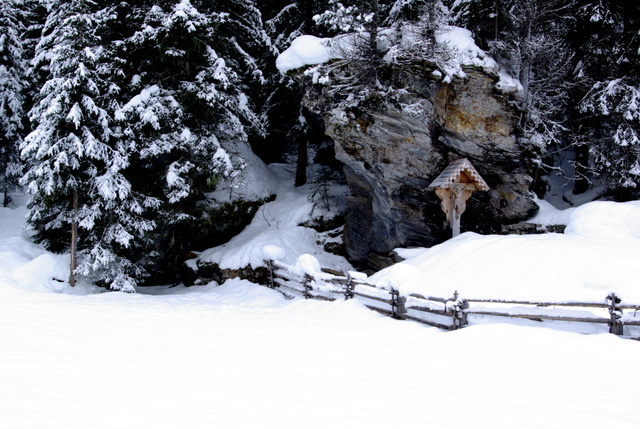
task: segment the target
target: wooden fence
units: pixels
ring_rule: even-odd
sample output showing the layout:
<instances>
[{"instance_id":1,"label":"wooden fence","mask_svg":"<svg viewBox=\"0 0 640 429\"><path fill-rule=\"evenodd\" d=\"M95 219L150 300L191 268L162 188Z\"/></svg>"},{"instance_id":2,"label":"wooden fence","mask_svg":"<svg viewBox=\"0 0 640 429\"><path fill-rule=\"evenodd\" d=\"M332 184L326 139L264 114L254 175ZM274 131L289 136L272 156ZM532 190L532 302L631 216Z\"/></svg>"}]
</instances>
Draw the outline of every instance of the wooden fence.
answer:
<instances>
[{"instance_id":1,"label":"wooden fence","mask_svg":"<svg viewBox=\"0 0 640 429\"><path fill-rule=\"evenodd\" d=\"M371 309L397 319L410 320L447 330L454 330L473 324L479 324L495 318L550 323L589 326L589 332L605 332L608 325L608 332L627 338L640 340L640 305L622 304L621 299L613 293L607 296L601 303L587 302L541 302L514 300L461 298L456 291L452 297L444 298L417 294L403 295L397 290L380 288L368 283L364 279L326 269L312 276L308 274L296 274L293 268L276 261L266 260L270 275L269 286L280 291L287 296L332 301L339 299L356 299Z\"/></svg>"}]
</instances>

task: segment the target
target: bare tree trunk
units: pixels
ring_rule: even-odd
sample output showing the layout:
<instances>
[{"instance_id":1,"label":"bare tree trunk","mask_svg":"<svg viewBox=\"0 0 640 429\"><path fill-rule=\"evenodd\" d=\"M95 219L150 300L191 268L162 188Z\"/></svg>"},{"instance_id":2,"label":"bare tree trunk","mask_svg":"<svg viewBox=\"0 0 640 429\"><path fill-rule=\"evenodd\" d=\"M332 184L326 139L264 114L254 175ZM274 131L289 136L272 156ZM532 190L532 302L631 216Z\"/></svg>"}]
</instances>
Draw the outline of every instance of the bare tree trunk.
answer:
<instances>
[{"instance_id":1,"label":"bare tree trunk","mask_svg":"<svg viewBox=\"0 0 640 429\"><path fill-rule=\"evenodd\" d=\"M573 192L575 194L581 194L587 191L589 187L589 181L587 177L589 170L589 146L586 144L576 145L574 150L575 154L575 180Z\"/></svg>"},{"instance_id":2,"label":"bare tree trunk","mask_svg":"<svg viewBox=\"0 0 640 429\"><path fill-rule=\"evenodd\" d=\"M499 0L495 0L495 7L494 14L495 14L494 21L494 41L498 41L499 37L499 22L500 4Z\"/></svg>"},{"instance_id":3,"label":"bare tree trunk","mask_svg":"<svg viewBox=\"0 0 640 429\"><path fill-rule=\"evenodd\" d=\"M77 190L74 190L72 197L72 211L71 234L70 257L70 272L69 283L72 288L76 285L75 270L77 266L77 262L76 258L77 254L77 219L78 197Z\"/></svg>"},{"instance_id":4,"label":"bare tree trunk","mask_svg":"<svg viewBox=\"0 0 640 429\"><path fill-rule=\"evenodd\" d=\"M295 187L302 186L307 183L306 169L308 162L308 157L307 150L308 142L306 136L302 136L299 143L298 148L297 164L296 168Z\"/></svg>"}]
</instances>

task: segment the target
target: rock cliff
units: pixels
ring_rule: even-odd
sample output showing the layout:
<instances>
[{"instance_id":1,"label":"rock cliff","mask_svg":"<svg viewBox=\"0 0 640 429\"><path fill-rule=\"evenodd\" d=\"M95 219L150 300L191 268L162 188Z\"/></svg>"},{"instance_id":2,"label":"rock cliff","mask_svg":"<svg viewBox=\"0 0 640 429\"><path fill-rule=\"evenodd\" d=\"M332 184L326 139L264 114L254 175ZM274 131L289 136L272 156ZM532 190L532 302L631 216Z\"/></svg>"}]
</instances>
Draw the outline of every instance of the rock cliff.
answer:
<instances>
[{"instance_id":1,"label":"rock cliff","mask_svg":"<svg viewBox=\"0 0 640 429\"><path fill-rule=\"evenodd\" d=\"M474 193L462 218L462 231L474 231L487 234L500 232L502 225L519 222L531 216L537 207L528 197L533 173L526 167L531 148L521 144L515 136L517 113L507 95L500 93L495 86L496 78L476 69L465 69L466 77L444 82L429 65L395 66L388 67L383 76L384 86L355 94L336 90L330 86L308 83L304 101L305 105L324 119L327 135L334 140L337 159L343 163L350 192L344 239L348 257L356 263L376 266L377 255L386 253L399 246L430 246L446 240L451 234L437 196L427 187L451 161L464 157L469 159L490 187L491 191Z\"/></svg>"}]
</instances>

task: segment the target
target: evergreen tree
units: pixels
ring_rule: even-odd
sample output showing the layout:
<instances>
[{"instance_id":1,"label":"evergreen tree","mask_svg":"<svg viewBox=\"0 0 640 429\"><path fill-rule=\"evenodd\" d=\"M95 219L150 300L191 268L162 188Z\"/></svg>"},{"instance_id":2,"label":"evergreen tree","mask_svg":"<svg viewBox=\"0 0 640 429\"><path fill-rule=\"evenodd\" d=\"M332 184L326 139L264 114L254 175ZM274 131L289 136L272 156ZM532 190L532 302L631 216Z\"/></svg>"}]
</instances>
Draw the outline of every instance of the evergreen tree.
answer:
<instances>
[{"instance_id":1,"label":"evergreen tree","mask_svg":"<svg viewBox=\"0 0 640 429\"><path fill-rule=\"evenodd\" d=\"M48 79L41 89L30 115L34 130L26 137L22 146L22 155L31 167L22 179L32 194L29 221L36 230L36 239L52 250L61 251L69 247L71 255L70 285L75 285L77 273L115 290L134 291L137 280L145 275L144 268L128 257L155 224L141 216L145 209L156 207L158 203L154 199L141 196L134 191L123 173L129 164L129 147L120 137L120 131L112 127L112 119L105 107L109 85L99 74L111 65L102 61L104 51L97 33L101 18L110 15L108 11L93 11L94 3L76 0L69 3L63 2L53 5L43 30L43 36L37 46L34 65L38 74ZM70 230L72 239L65 239Z\"/></svg>"},{"instance_id":2,"label":"evergreen tree","mask_svg":"<svg viewBox=\"0 0 640 429\"><path fill-rule=\"evenodd\" d=\"M305 158L297 156L306 152L306 134L299 120L302 109L301 105L303 90L301 84L288 76L282 76L275 68L275 56L267 62L264 75L265 81L261 98L261 111L267 130L264 139L252 139L252 147L255 153L267 162L283 162L298 157L299 168L306 167ZM317 34L317 29L313 20L314 14L322 10L323 2L316 2L309 0L285 1L268 1L260 0L256 2L264 21L264 29L270 39L276 54L286 50L296 37L306 34Z\"/></svg>"},{"instance_id":3,"label":"evergreen tree","mask_svg":"<svg viewBox=\"0 0 640 429\"><path fill-rule=\"evenodd\" d=\"M10 189L16 187L22 172L21 163L19 157L19 147L23 134L23 119L24 115L23 106L25 102L25 85L26 65L22 39L21 37L24 30L21 24L21 18L17 6L13 0L1 0L0 5L0 191L3 195L3 205L7 206L9 199L8 193Z\"/></svg>"},{"instance_id":4,"label":"evergreen tree","mask_svg":"<svg viewBox=\"0 0 640 429\"><path fill-rule=\"evenodd\" d=\"M321 14L313 16L318 26L326 28L335 34L342 34L349 33L353 35L353 41L352 45L345 54L348 58L351 68L351 78L353 83L358 86L373 87L378 84L378 74L382 59L382 54L378 48L378 35L382 21L388 9L388 5L381 3L377 0L358 0L350 2L343 2L336 0L329 0L330 8Z\"/></svg>"},{"instance_id":5,"label":"evergreen tree","mask_svg":"<svg viewBox=\"0 0 640 429\"><path fill-rule=\"evenodd\" d=\"M315 23L313 19L313 16L325 10L326 1L318 1L304 0L292 1L288 0L284 1L272 1L260 0L256 2L263 17L265 29L272 42L272 45L280 52L284 51L296 37L306 34L316 33L318 29L314 27Z\"/></svg>"},{"instance_id":6,"label":"evergreen tree","mask_svg":"<svg viewBox=\"0 0 640 429\"><path fill-rule=\"evenodd\" d=\"M51 247L60 247L61 243L45 237L48 230L60 231L67 229L72 229L72 258L75 258L75 233L79 219L78 194L86 195L86 185L95 177L96 171L91 160L103 156L104 143L109 134L106 113L95 104L99 89L95 74L96 53L93 48L96 44L92 38L93 22L83 2L75 1L69 4L61 3L56 5L48 18L43 31L43 36L36 49L35 65L49 79L41 88L37 103L29 114L35 129L25 139L22 148L22 155L31 166L23 178L33 196L30 205L30 220L38 232L37 238ZM72 260L70 283L75 284L74 272L75 265Z\"/></svg>"},{"instance_id":7,"label":"evergreen tree","mask_svg":"<svg viewBox=\"0 0 640 429\"><path fill-rule=\"evenodd\" d=\"M616 199L625 200L640 197L640 106L640 5L634 2L621 2L604 0L582 2L577 14L576 37L577 64L576 72L582 83L576 95L579 111L574 132L581 140L577 141L581 148L588 149L590 162L585 155L581 160L585 167L590 166L608 182L608 186Z\"/></svg>"},{"instance_id":8,"label":"evergreen tree","mask_svg":"<svg viewBox=\"0 0 640 429\"><path fill-rule=\"evenodd\" d=\"M114 109L114 117L124 146L129 147L130 165L125 174L135 190L160 202L148 216L158 227L148 235L150 241L146 248L153 260L152 271L159 282L165 270L181 263L190 241L188 230L203 215L207 192L211 191L220 177L238 174L243 161L232 156L236 142L246 142L250 133L261 132L261 120L255 112L248 92L251 85L231 67L245 68L242 64L221 56L216 48L230 49L238 45L237 41L229 41L221 30L230 18L227 14L207 10L204 3L198 8L187 0L174 3L168 2L162 7L155 5L135 6L126 14L128 26L134 30L112 54L113 58L122 58L122 78L117 80L120 106Z\"/></svg>"}]
</instances>

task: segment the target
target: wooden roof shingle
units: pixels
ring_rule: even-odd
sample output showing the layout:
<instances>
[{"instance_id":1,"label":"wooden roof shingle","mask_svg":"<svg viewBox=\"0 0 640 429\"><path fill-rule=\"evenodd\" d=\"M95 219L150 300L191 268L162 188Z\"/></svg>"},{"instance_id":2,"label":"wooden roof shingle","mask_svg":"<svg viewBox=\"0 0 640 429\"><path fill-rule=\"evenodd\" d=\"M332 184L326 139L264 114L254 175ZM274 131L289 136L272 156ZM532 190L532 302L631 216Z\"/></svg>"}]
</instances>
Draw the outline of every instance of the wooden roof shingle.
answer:
<instances>
[{"instance_id":1,"label":"wooden roof shingle","mask_svg":"<svg viewBox=\"0 0 640 429\"><path fill-rule=\"evenodd\" d=\"M455 188L455 184L460 183L459 178L464 176L473 184L478 191L486 191L490 189L484 180L466 157L452 162L447 167L428 187L433 189L440 188L442 189Z\"/></svg>"}]
</instances>

